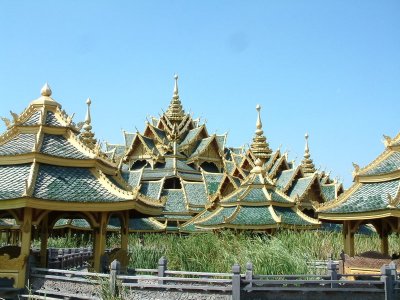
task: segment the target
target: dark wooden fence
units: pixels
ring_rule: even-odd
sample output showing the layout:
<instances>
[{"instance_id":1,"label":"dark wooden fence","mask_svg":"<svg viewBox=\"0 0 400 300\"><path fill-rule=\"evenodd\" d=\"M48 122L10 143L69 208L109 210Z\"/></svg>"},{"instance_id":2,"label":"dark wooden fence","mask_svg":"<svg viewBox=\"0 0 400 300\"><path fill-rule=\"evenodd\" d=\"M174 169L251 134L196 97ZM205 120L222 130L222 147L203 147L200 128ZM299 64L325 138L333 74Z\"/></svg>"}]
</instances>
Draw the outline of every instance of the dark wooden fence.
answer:
<instances>
[{"instance_id":1,"label":"dark wooden fence","mask_svg":"<svg viewBox=\"0 0 400 300\"><path fill-rule=\"evenodd\" d=\"M127 274L120 274L120 265L118 261L113 261L109 273L102 274L42 268L31 268L30 280L33 285L31 298L42 295L87 299L93 299L105 297L98 292L102 290L113 295L119 294L124 298L129 298L131 293L139 291L169 291L178 290L183 293L190 292L224 295L234 300L245 299L313 299L382 299L389 300L400 299L400 280L394 264L382 266L381 274L367 274L353 275L357 280L350 280L347 275L338 274L338 263L331 261L326 265L326 275L305 274L301 275L254 275L252 263L248 263L243 273L239 265L233 265L231 273L191 272L168 270L166 258L160 258L157 269L129 269ZM58 282L62 282L63 292L51 287ZM89 285L85 287L89 292L83 295L81 284ZM52 284L45 283L50 280Z\"/></svg>"}]
</instances>

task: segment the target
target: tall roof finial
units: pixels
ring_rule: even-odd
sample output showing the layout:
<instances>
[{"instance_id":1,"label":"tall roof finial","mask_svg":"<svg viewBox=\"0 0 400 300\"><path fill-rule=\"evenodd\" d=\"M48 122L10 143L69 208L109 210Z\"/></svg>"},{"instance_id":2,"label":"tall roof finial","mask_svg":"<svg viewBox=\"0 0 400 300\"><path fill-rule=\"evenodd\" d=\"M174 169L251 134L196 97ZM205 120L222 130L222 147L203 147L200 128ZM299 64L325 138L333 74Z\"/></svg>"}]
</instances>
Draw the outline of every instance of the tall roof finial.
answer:
<instances>
[{"instance_id":1,"label":"tall roof finial","mask_svg":"<svg viewBox=\"0 0 400 300\"><path fill-rule=\"evenodd\" d=\"M41 95L46 97L50 97L52 93L52 91L50 87L47 82L46 82L44 86L42 87L41 91Z\"/></svg>"},{"instance_id":2,"label":"tall roof finial","mask_svg":"<svg viewBox=\"0 0 400 300\"><path fill-rule=\"evenodd\" d=\"M253 139L253 143L251 144L250 148L253 153L255 157L265 162L272 152L272 151L269 147L269 145L266 138L263 134L261 118L261 106L257 104L256 109L258 114L257 117L255 136Z\"/></svg>"},{"instance_id":3,"label":"tall roof finial","mask_svg":"<svg viewBox=\"0 0 400 300\"><path fill-rule=\"evenodd\" d=\"M175 82L173 94L173 97L178 97L179 99L178 82L178 78L179 78L177 74L174 75Z\"/></svg>"},{"instance_id":4,"label":"tall roof finial","mask_svg":"<svg viewBox=\"0 0 400 300\"><path fill-rule=\"evenodd\" d=\"M178 78L179 78L177 74L175 74L174 77L175 81L174 85L173 96L170 104L165 114L169 119L171 121L175 121L179 122L184 118L185 114L179 97L178 84Z\"/></svg>"},{"instance_id":5,"label":"tall roof finial","mask_svg":"<svg viewBox=\"0 0 400 300\"><path fill-rule=\"evenodd\" d=\"M84 124L83 129L84 130L81 134L80 137L82 141L85 145L91 149L95 149L97 142L92 131L90 110L91 100L89 97L86 101L87 106L87 110Z\"/></svg>"},{"instance_id":6,"label":"tall roof finial","mask_svg":"<svg viewBox=\"0 0 400 300\"><path fill-rule=\"evenodd\" d=\"M305 147L304 158L301 163L301 167L303 171L304 174L313 174L316 170L315 171L315 166L311 158L310 157L308 140L309 136L307 132L305 135Z\"/></svg>"}]
</instances>

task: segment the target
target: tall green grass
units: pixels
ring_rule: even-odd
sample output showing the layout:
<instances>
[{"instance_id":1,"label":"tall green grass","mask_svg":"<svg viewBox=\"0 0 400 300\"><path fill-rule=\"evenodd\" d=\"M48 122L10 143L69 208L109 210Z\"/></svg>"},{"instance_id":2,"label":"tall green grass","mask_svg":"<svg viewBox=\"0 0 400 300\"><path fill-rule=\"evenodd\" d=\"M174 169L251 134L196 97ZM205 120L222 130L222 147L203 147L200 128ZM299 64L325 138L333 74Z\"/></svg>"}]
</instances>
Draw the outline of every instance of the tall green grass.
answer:
<instances>
[{"instance_id":1,"label":"tall green grass","mask_svg":"<svg viewBox=\"0 0 400 300\"><path fill-rule=\"evenodd\" d=\"M326 231L308 231L298 232L282 230L271 236L263 234L239 233L232 231L225 231L218 233L195 234L187 236L182 236L171 234L132 234L129 238L129 250L131 254L130 267L135 268L156 268L160 257L165 256L168 260L168 269L208 272L230 272L233 264L238 263L244 268L247 262L252 262L256 273L261 274L298 274L307 272L307 262L313 260L327 260L331 255L337 260L343 248L342 233ZM357 253L368 251L380 251L380 241L377 234L367 235L356 234L355 239L355 248ZM49 247L80 247L91 246L90 242L84 241L77 236L72 236L64 238L49 239ZM393 233L389 238L390 253L400 252L400 238ZM107 237L107 248L120 247L120 238L118 234ZM39 240L35 243L39 247Z\"/></svg>"}]
</instances>

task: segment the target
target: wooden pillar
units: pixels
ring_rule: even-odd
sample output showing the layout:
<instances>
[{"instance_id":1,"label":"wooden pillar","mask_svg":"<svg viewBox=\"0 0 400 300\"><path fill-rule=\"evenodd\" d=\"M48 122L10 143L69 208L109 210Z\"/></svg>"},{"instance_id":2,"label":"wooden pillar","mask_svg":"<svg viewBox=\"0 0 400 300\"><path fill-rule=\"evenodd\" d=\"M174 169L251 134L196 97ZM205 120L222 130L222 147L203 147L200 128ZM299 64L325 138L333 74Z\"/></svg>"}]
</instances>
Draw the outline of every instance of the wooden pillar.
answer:
<instances>
[{"instance_id":1,"label":"wooden pillar","mask_svg":"<svg viewBox=\"0 0 400 300\"><path fill-rule=\"evenodd\" d=\"M387 255L389 255L389 251L388 236L390 231L389 229L389 225L383 220L382 219L380 223L381 225L380 231L379 233L381 245L381 253Z\"/></svg>"},{"instance_id":2,"label":"wooden pillar","mask_svg":"<svg viewBox=\"0 0 400 300\"><path fill-rule=\"evenodd\" d=\"M121 249L126 251L127 253L128 251L128 247L129 229L129 211L128 213L127 211L123 213L123 219L121 223Z\"/></svg>"},{"instance_id":3,"label":"wooden pillar","mask_svg":"<svg viewBox=\"0 0 400 300\"><path fill-rule=\"evenodd\" d=\"M354 234L352 230L352 222L350 221L344 221L343 226L343 232L344 248L344 252L351 257L355 256L354 255Z\"/></svg>"},{"instance_id":4,"label":"wooden pillar","mask_svg":"<svg viewBox=\"0 0 400 300\"><path fill-rule=\"evenodd\" d=\"M47 249L49 232L48 229L48 215L47 215L43 218L40 230L40 238L41 242L40 249L40 264L42 268L46 268L47 266Z\"/></svg>"},{"instance_id":5,"label":"wooden pillar","mask_svg":"<svg viewBox=\"0 0 400 300\"><path fill-rule=\"evenodd\" d=\"M23 222L20 228L21 234L21 252L20 256L25 257L27 262L30 254L30 250L32 233L32 208L25 208L24 211ZM25 287L26 275L25 269L19 274L22 276L19 276L18 281L16 285L17 288L23 288Z\"/></svg>"},{"instance_id":6,"label":"wooden pillar","mask_svg":"<svg viewBox=\"0 0 400 300\"><path fill-rule=\"evenodd\" d=\"M94 268L95 272L100 272L101 270L101 258L103 254L104 256L106 244L107 222L107 212L102 212L100 216L99 225L99 226L95 231L94 255Z\"/></svg>"}]
</instances>

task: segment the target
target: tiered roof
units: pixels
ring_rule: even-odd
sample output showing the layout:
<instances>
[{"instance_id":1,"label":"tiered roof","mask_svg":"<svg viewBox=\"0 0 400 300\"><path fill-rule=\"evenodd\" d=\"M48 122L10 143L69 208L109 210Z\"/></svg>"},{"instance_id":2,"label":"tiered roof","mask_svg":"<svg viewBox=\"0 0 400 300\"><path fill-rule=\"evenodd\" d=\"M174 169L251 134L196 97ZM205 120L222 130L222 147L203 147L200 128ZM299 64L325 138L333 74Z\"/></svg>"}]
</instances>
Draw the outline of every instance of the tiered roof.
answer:
<instances>
[{"instance_id":1,"label":"tiered roof","mask_svg":"<svg viewBox=\"0 0 400 300\"><path fill-rule=\"evenodd\" d=\"M72 118L61 109L61 105L51 98L51 88L46 84L41 91L41 97L33 101L25 111L19 115L12 113L13 122L5 119L7 130L0 138L0 201L3 207L12 208L27 207L47 209L72 211L106 209L110 211L125 209L135 209L143 213L156 214L162 204L155 199L146 198L123 187L114 184L113 180L118 171L116 164L109 161L106 155L101 152L92 134L88 141L88 135L80 135L80 126L73 123ZM90 117L86 119L86 133L91 130Z\"/></svg>"},{"instance_id":2,"label":"tiered roof","mask_svg":"<svg viewBox=\"0 0 400 300\"><path fill-rule=\"evenodd\" d=\"M299 210L295 201L279 190L266 173L265 169L261 160L257 159L255 163L256 165L240 187L227 196L222 198L218 206L211 214L207 212L195 220L193 225L206 229L230 228L244 230L255 230L270 231L278 228L307 229L315 228L319 226L319 222L315 219L308 217Z\"/></svg>"}]
</instances>

